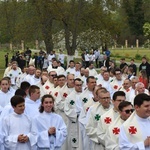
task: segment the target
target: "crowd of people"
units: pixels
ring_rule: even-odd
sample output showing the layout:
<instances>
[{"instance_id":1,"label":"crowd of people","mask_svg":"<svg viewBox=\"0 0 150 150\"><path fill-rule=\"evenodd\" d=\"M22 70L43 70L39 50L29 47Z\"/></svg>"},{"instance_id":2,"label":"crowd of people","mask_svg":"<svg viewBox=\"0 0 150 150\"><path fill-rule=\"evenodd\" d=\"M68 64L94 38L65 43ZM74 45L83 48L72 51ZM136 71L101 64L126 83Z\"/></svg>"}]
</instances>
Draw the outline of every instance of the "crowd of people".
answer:
<instances>
[{"instance_id":1,"label":"crowd of people","mask_svg":"<svg viewBox=\"0 0 150 150\"><path fill-rule=\"evenodd\" d=\"M115 62L110 58L110 51L106 50L104 54L100 54L100 50L96 50L90 54L94 57L92 57L84 51L81 55L81 62L70 61L68 66L65 70L64 63L64 55L61 50L59 56L57 56L52 52L48 55L40 51L39 55L44 56L47 61L43 61L42 68L39 64L39 60L36 64L36 58L21 68L16 60L12 60L11 64L5 69L4 76L0 82L0 150L120 150L150 150L150 118L150 92L149 87L150 65L145 57L142 58L142 62L138 68L132 58L130 64L126 63L125 58L121 58L119 66L116 66ZM95 69L95 65L101 68L99 72ZM31 53L28 49L28 57Z\"/></svg>"}]
</instances>

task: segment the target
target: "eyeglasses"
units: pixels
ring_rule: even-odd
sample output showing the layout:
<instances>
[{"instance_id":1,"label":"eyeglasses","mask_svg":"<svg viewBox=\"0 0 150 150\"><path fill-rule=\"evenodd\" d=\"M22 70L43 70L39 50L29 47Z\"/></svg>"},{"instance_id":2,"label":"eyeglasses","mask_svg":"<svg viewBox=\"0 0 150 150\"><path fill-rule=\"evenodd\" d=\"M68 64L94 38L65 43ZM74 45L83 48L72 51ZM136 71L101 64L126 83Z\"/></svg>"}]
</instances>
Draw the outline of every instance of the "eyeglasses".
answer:
<instances>
[{"instance_id":1,"label":"eyeglasses","mask_svg":"<svg viewBox=\"0 0 150 150\"><path fill-rule=\"evenodd\" d=\"M58 75L54 74L53 75L49 75L53 77L57 76Z\"/></svg>"},{"instance_id":2,"label":"eyeglasses","mask_svg":"<svg viewBox=\"0 0 150 150\"><path fill-rule=\"evenodd\" d=\"M134 111L134 109L130 109L123 111L127 114L131 113L129 112L133 113Z\"/></svg>"},{"instance_id":3,"label":"eyeglasses","mask_svg":"<svg viewBox=\"0 0 150 150\"><path fill-rule=\"evenodd\" d=\"M102 97L99 99L106 100L110 100L112 98L108 97Z\"/></svg>"}]
</instances>

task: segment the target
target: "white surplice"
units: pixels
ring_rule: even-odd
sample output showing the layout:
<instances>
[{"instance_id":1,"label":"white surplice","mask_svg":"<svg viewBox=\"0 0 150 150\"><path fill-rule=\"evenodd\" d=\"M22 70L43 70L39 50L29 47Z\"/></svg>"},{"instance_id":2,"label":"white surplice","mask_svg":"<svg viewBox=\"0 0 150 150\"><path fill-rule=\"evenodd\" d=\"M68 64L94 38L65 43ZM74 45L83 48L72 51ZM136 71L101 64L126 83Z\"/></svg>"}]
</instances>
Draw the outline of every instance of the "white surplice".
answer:
<instances>
[{"instance_id":1,"label":"white surplice","mask_svg":"<svg viewBox=\"0 0 150 150\"><path fill-rule=\"evenodd\" d=\"M9 150L36 150L37 135L30 119L24 114L16 114L14 111L13 113L9 115L2 120L2 133L4 136L4 146ZM27 135L29 139L29 141L25 143L22 143L18 142L18 137L20 134Z\"/></svg>"},{"instance_id":2,"label":"white surplice","mask_svg":"<svg viewBox=\"0 0 150 150\"><path fill-rule=\"evenodd\" d=\"M42 149L51 150L61 150L61 147L65 140L66 140L67 132L66 126L61 116L55 113L46 113L44 110L44 112L39 114L34 120L33 122L35 127L38 134L38 140L37 142L38 150ZM54 135L50 135L49 137L48 131L50 127L55 127L56 129L56 134Z\"/></svg>"},{"instance_id":3,"label":"white surplice","mask_svg":"<svg viewBox=\"0 0 150 150\"><path fill-rule=\"evenodd\" d=\"M150 145L149 147L145 147L144 145L144 141L149 135L150 137L150 129L149 131L150 123L150 118L142 118L137 115L135 111L121 127L120 129L119 140L119 146L120 150L150 150Z\"/></svg>"},{"instance_id":4,"label":"white surplice","mask_svg":"<svg viewBox=\"0 0 150 150\"><path fill-rule=\"evenodd\" d=\"M67 143L67 148L70 150L83 150L81 149L82 141L80 140L79 133L79 128L78 117L80 113L81 109L77 106L81 105L77 103L80 103L80 101L79 97L81 93L82 92L76 92L74 89L67 97L65 101L64 110L64 111L68 118L68 124L67 128L68 132Z\"/></svg>"},{"instance_id":5,"label":"white surplice","mask_svg":"<svg viewBox=\"0 0 150 150\"><path fill-rule=\"evenodd\" d=\"M111 107L111 105L109 108L105 109L103 107L100 103L97 103L91 107L90 108L90 113L87 121L86 128L86 132L92 142L92 150L97 150L101 148L102 149L104 149L103 145L102 145L98 142L97 129L98 123L100 119L101 115L102 115L108 111Z\"/></svg>"},{"instance_id":6,"label":"white surplice","mask_svg":"<svg viewBox=\"0 0 150 150\"><path fill-rule=\"evenodd\" d=\"M14 93L9 91L6 93L4 93L4 92L0 90L0 106L4 107L9 103L11 98L12 98L13 95L14 97Z\"/></svg>"}]
</instances>

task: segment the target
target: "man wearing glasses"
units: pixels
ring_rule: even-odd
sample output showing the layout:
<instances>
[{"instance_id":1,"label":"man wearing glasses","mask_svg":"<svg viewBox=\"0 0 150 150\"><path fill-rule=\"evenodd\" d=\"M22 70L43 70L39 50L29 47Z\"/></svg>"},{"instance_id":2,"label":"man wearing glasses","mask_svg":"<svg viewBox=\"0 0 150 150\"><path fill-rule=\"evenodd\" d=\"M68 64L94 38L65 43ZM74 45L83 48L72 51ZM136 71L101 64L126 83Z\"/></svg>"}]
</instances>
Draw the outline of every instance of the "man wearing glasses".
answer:
<instances>
[{"instance_id":1,"label":"man wearing glasses","mask_svg":"<svg viewBox=\"0 0 150 150\"><path fill-rule=\"evenodd\" d=\"M110 83L113 93L119 90L122 86L123 82L122 73L120 69L118 68L116 68L115 71L115 77L114 78Z\"/></svg>"},{"instance_id":2,"label":"man wearing glasses","mask_svg":"<svg viewBox=\"0 0 150 150\"><path fill-rule=\"evenodd\" d=\"M94 105L89 108L88 115L89 116L87 120L86 128L86 132L89 137L91 141L90 144L91 142L91 149L94 150L103 150L104 148L104 146L103 145L99 143L97 133L97 129L98 123L101 117L101 115L102 115L111 109L110 100L111 102L110 94L105 88L101 87L96 90L96 94L98 98L98 102Z\"/></svg>"},{"instance_id":3,"label":"man wearing glasses","mask_svg":"<svg viewBox=\"0 0 150 150\"><path fill-rule=\"evenodd\" d=\"M118 91L114 93L112 103L113 103L113 107L108 111L102 115L98 124L97 129L98 140L100 144L103 144L101 145L105 146L105 142L104 140L106 139L104 139L106 132L108 129L108 128L114 121L119 115L119 111L118 107L121 102L124 101L125 101L125 93L122 91Z\"/></svg>"},{"instance_id":4,"label":"man wearing glasses","mask_svg":"<svg viewBox=\"0 0 150 150\"><path fill-rule=\"evenodd\" d=\"M76 78L74 81L74 89L67 97L65 101L64 107L64 111L66 115L68 118L68 126L67 131L68 129L67 145L67 149L72 150L81 149L80 146L83 143L79 144L82 141L80 140L79 139L79 128L78 117L80 113L81 110L80 105L80 100L79 98L82 92L82 80L80 78Z\"/></svg>"},{"instance_id":5,"label":"man wearing glasses","mask_svg":"<svg viewBox=\"0 0 150 150\"><path fill-rule=\"evenodd\" d=\"M119 141L120 126L128 119L133 112L134 111L133 107L131 103L127 101L124 101L120 103L118 107L119 111L119 115L120 114L108 129L105 136L105 146L107 150L118 149L119 149L118 141Z\"/></svg>"},{"instance_id":6,"label":"man wearing glasses","mask_svg":"<svg viewBox=\"0 0 150 150\"><path fill-rule=\"evenodd\" d=\"M134 105L135 111L121 127L120 129L119 140L119 146L120 150L150 150L150 117L149 119L150 113L150 96L144 93L140 93L142 94L138 94L134 99Z\"/></svg>"},{"instance_id":7,"label":"man wearing glasses","mask_svg":"<svg viewBox=\"0 0 150 150\"><path fill-rule=\"evenodd\" d=\"M50 92L54 87L54 77L58 76L56 75L58 74L54 71L50 71L49 74L49 78L43 86L41 96L46 95L44 94L49 94Z\"/></svg>"}]
</instances>

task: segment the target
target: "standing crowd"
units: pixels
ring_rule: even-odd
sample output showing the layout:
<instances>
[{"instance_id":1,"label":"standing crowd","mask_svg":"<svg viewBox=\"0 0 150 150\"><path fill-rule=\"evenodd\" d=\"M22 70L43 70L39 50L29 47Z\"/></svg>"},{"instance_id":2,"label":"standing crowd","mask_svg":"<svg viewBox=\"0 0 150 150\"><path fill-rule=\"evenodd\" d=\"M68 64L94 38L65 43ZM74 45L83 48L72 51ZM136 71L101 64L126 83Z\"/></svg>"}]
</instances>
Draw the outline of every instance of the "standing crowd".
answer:
<instances>
[{"instance_id":1,"label":"standing crowd","mask_svg":"<svg viewBox=\"0 0 150 150\"><path fill-rule=\"evenodd\" d=\"M145 57L142 58L142 62L138 68L132 58L129 65L123 57L117 67L114 61L110 59L110 51L107 49L102 55L99 50L91 51L90 53L84 52L81 55L81 63L73 60L69 61L69 66L65 68L64 62L65 58L61 50L57 57L53 51L48 55L41 50L40 49L39 56L34 53L34 59L31 59L31 51L27 49L25 56L26 57L24 66L20 67L19 61L14 58L5 70L4 75L0 82L0 150L150 150L150 90L149 85L150 69L150 65ZM95 69L95 65L101 68L99 72ZM17 55L23 58L24 56L18 53Z\"/></svg>"}]
</instances>

